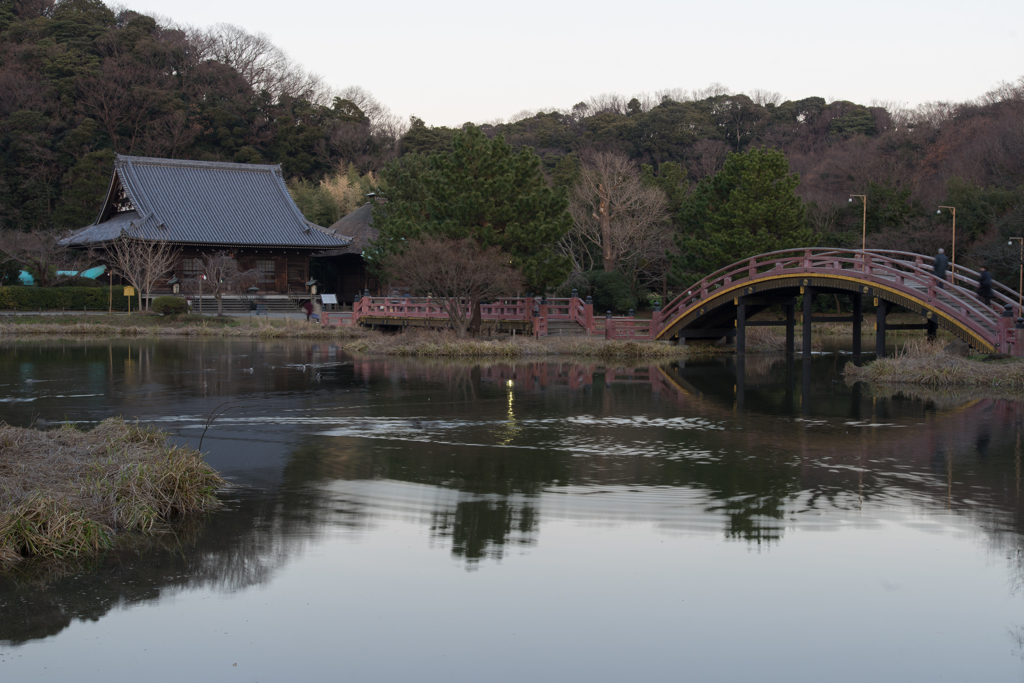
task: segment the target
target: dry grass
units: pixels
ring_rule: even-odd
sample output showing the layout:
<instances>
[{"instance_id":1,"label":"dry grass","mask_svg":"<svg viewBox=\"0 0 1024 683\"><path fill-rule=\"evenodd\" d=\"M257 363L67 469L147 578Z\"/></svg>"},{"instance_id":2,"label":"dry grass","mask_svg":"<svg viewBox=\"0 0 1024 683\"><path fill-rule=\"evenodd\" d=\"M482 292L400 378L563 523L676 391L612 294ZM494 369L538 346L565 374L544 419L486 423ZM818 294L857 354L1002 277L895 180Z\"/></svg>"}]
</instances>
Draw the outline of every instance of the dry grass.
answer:
<instances>
[{"instance_id":1,"label":"dry grass","mask_svg":"<svg viewBox=\"0 0 1024 683\"><path fill-rule=\"evenodd\" d=\"M513 358L535 355L546 355L547 349L531 337L502 337L490 341L470 338L460 338L453 332L411 328L399 334L371 333L345 345L345 351L376 355L441 357L446 358L476 358L480 357Z\"/></svg>"},{"instance_id":2,"label":"dry grass","mask_svg":"<svg viewBox=\"0 0 1024 683\"><path fill-rule=\"evenodd\" d=\"M843 371L847 382L863 381L876 384L890 384L921 385L931 387L996 387L1006 389L1024 388L1024 363L1017 359L988 362L984 362L946 353L942 343L930 343L919 338L907 342L896 355L876 360L859 367L850 362Z\"/></svg>"},{"instance_id":3,"label":"dry grass","mask_svg":"<svg viewBox=\"0 0 1024 683\"><path fill-rule=\"evenodd\" d=\"M83 321L66 318L58 318L52 321L37 317L33 322L0 323L0 337L50 338L111 337L142 337L146 336L212 338L251 338L350 339L361 337L366 333L360 328L342 327L325 327L298 319L270 319L266 318L246 319L227 319L186 317L153 323L150 316L141 316L134 319L128 316L114 319L108 318L97 321Z\"/></svg>"},{"instance_id":4,"label":"dry grass","mask_svg":"<svg viewBox=\"0 0 1024 683\"><path fill-rule=\"evenodd\" d=\"M515 358L560 355L609 359L618 358L643 359L683 358L700 353L714 353L718 349L699 350L695 347L680 347L663 342L645 341L611 341L600 338L581 336L549 337L536 340L531 337L501 337L491 340L459 338L454 332L410 329L400 334L369 334L345 346L346 351L357 353L417 357L462 358Z\"/></svg>"},{"instance_id":5,"label":"dry grass","mask_svg":"<svg viewBox=\"0 0 1024 683\"><path fill-rule=\"evenodd\" d=\"M785 327L771 327L753 326L746 328L746 349L748 353L785 353ZM829 325L828 323L814 326L812 333L812 350L820 350L823 346L822 339L818 329L819 326ZM795 345L798 350L802 347L802 328L797 326L795 332ZM825 336L830 336L836 334L830 331Z\"/></svg>"},{"instance_id":6,"label":"dry grass","mask_svg":"<svg viewBox=\"0 0 1024 683\"><path fill-rule=\"evenodd\" d=\"M173 519L213 509L219 505L214 492L226 483L209 467L195 449L167 446L165 433L111 417L87 433L69 426L43 431L0 425L0 570L28 558L61 559L89 554L113 545L117 532L159 533Z\"/></svg>"}]
</instances>

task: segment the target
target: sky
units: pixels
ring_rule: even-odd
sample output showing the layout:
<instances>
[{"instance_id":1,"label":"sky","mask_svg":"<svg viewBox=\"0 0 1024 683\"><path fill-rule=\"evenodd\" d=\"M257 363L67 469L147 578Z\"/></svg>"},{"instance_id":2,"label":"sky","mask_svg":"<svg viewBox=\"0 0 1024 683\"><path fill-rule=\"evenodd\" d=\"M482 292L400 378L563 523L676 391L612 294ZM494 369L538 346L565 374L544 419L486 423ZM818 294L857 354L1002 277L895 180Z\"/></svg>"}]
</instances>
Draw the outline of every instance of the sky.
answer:
<instances>
[{"instance_id":1,"label":"sky","mask_svg":"<svg viewBox=\"0 0 1024 683\"><path fill-rule=\"evenodd\" d=\"M198 26L232 22L253 33L266 33L297 62L338 88L359 84L404 119L414 114L431 126L506 120L523 111L563 109L602 93L634 94L671 88L696 89L718 82L739 93L761 88L794 99L816 96L868 104L875 101L915 106L926 101L962 101L979 96L1002 81L1015 81L1024 75L1024 4L1021 0L927 1L871 0L847 4L802 0L710 2L517 0L509 3L393 0L382 4L307 0L293 4L247 0L120 0L120 6Z\"/></svg>"}]
</instances>

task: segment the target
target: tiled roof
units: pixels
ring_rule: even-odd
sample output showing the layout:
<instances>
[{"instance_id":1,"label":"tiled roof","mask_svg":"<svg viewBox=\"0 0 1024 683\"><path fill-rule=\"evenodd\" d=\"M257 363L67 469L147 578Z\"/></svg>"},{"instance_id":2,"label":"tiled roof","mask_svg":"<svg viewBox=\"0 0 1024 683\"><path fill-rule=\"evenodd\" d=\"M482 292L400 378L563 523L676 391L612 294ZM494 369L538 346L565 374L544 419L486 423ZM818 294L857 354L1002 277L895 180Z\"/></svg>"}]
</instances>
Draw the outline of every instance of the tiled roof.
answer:
<instances>
[{"instance_id":1,"label":"tiled roof","mask_svg":"<svg viewBox=\"0 0 1024 683\"><path fill-rule=\"evenodd\" d=\"M379 232L373 228L372 214L373 202L368 202L352 211L326 229L340 236L351 238L352 242L346 249L346 253L360 254L369 246L369 242L377 238Z\"/></svg>"},{"instance_id":2,"label":"tiled roof","mask_svg":"<svg viewBox=\"0 0 1024 683\"><path fill-rule=\"evenodd\" d=\"M272 246L323 250L343 248L351 241L306 221L288 193L280 166L161 159L119 156L115 160L115 175L105 204L96 223L77 232L68 239L69 244L85 244L109 241L123 233L141 239L166 241L180 244ZM111 205L118 186L122 187L135 210L111 213Z\"/></svg>"}]
</instances>

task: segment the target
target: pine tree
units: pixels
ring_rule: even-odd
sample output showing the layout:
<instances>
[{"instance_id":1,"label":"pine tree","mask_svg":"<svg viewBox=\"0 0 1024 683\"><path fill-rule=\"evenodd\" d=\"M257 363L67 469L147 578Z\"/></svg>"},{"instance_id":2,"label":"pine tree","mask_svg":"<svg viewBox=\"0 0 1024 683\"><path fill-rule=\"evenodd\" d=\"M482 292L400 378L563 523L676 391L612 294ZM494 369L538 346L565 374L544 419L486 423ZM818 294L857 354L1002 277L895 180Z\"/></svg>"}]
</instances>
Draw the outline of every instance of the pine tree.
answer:
<instances>
[{"instance_id":1,"label":"pine tree","mask_svg":"<svg viewBox=\"0 0 1024 683\"><path fill-rule=\"evenodd\" d=\"M390 254L403 252L406 242L422 235L458 240L470 237L480 248L497 247L508 256L513 266L522 273L527 285L542 293L546 286L560 282L569 274L569 259L556 253L553 247L573 226L565 192L548 187L543 176L539 157L528 147L516 152L501 136L490 140L476 127L470 126L455 135L451 151L426 156L411 154L390 165L381 174L384 200L374 208L374 226L380 232L369 261L380 263Z\"/></svg>"},{"instance_id":2,"label":"pine tree","mask_svg":"<svg viewBox=\"0 0 1024 683\"><path fill-rule=\"evenodd\" d=\"M778 150L756 149L747 152L729 154L722 171L701 181L696 190L683 204L679 214L680 233L675 239L680 252L673 260L673 277L682 283L690 283L736 261L763 253L814 245L814 233L805 220L805 207L794 191L800 180L798 174L791 174L785 155Z\"/></svg>"}]
</instances>

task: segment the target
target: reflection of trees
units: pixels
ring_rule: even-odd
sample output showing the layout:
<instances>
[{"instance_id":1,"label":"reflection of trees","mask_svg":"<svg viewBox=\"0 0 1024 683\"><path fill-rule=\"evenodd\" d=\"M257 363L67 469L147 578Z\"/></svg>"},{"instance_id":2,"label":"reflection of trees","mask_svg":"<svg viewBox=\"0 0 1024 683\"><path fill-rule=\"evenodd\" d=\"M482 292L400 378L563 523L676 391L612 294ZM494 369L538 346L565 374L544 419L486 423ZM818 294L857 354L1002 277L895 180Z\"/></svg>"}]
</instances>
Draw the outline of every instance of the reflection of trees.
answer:
<instances>
[{"instance_id":1,"label":"reflection of trees","mask_svg":"<svg viewBox=\"0 0 1024 683\"><path fill-rule=\"evenodd\" d=\"M465 558L471 565L485 558L500 560L503 556L505 544L534 545L539 523L535 509L526 504L517 507L508 500L480 500L459 502L453 510L433 511L431 518L431 536L451 539L453 556Z\"/></svg>"},{"instance_id":2,"label":"reflection of trees","mask_svg":"<svg viewBox=\"0 0 1024 683\"><path fill-rule=\"evenodd\" d=\"M797 411L784 405L788 370L784 362L758 364L747 378L747 410L736 409L735 368L722 360L665 370L538 362L488 364L366 359L330 370L333 387L319 390L315 412L310 409L309 377L299 369L268 366L340 359L329 347L300 343L167 344L103 342L66 354L58 348L42 353L30 372L70 376L74 365L85 360L97 389L112 390L128 406L153 385L168 384L179 397L172 410L192 410L205 395L218 404L244 386L275 393L274 406L223 417L254 440L268 434L289 446L281 487L272 495L241 495L199 531L126 555L113 555L76 578L54 579L46 589L24 578L0 584L0 639L20 641L56 633L76 618L97 619L114 605L152 600L167 592L202 587L230 590L262 583L306 542L327 528L366 529L381 510L429 525L432 536L468 565L503 557L509 548L536 542L542 519L591 514L601 520L643 519L677 529L712 519L725 536L752 543L779 542L787 526L825 510L855 510L862 505L885 506L890 500L919 509L950 509L971 517L1009 559L1013 591L1024 587L1024 564L1016 553L1024 523L1020 495L1020 464L1015 453L1019 410L1014 402L938 396L876 395L841 382L841 365L830 360L813 364L813 424L798 422ZM0 369L28 379L24 354L0 355ZM328 425L348 424L352 435L317 437L319 416ZM715 429L672 429L666 422L681 418L702 420ZM245 421L261 414L274 419L270 433ZM231 373L264 361L266 373L238 376ZM900 419L900 429L848 426ZM644 507L649 492L669 492L671 505L661 498ZM115 384L107 372L109 357L123 370ZM375 427L380 439L359 438L359 430ZM589 493L614 492L608 505ZM586 497L590 509L572 508Z\"/></svg>"}]
</instances>

